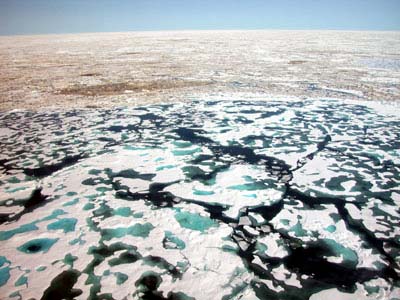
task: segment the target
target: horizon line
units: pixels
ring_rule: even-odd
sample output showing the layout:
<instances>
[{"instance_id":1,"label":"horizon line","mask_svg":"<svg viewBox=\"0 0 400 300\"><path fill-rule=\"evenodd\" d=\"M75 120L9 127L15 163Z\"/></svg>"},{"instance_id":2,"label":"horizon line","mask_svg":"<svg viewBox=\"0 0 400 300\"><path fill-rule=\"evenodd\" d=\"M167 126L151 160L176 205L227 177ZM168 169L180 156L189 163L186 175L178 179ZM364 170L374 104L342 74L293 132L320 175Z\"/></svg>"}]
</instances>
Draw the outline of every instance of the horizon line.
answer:
<instances>
[{"instance_id":1,"label":"horizon line","mask_svg":"<svg viewBox=\"0 0 400 300\"><path fill-rule=\"evenodd\" d=\"M240 29L236 28L232 29L221 29L215 28L217 29L144 29L136 30L110 31L93 31L71 32L54 32L32 33L22 33L6 34L0 33L0 37L31 36L38 36L61 35L68 35L91 34L101 34L124 33L148 33L152 32L156 33L179 32L210 32L233 31L237 32L244 31L315 31L338 32L398 32L400 33L400 29L336 29L319 28L305 29L295 29L273 28L262 28Z\"/></svg>"}]
</instances>

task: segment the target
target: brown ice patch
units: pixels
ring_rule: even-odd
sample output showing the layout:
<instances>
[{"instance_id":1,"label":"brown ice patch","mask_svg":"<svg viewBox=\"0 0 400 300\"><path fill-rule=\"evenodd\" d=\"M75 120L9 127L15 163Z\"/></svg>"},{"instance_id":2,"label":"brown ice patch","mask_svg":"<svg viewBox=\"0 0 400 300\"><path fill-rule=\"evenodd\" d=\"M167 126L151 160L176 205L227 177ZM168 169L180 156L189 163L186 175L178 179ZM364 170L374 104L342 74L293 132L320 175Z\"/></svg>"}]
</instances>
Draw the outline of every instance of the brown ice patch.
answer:
<instances>
[{"instance_id":1,"label":"brown ice patch","mask_svg":"<svg viewBox=\"0 0 400 300\"><path fill-rule=\"evenodd\" d=\"M98 73L82 73L84 74L80 74L80 76L86 77L99 76L102 74Z\"/></svg>"},{"instance_id":2,"label":"brown ice patch","mask_svg":"<svg viewBox=\"0 0 400 300\"><path fill-rule=\"evenodd\" d=\"M293 60L289 61L289 64L292 65L296 65L305 63L308 61L302 60Z\"/></svg>"},{"instance_id":3,"label":"brown ice patch","mask_svg":"<svg viewBox=\"0 0 400 300\"><path fill-rule=\"evenodd\" d=\"M141 55L144 53L140 52L126 52L122 53L122 55Z\"/></svg>"},{"instance_id":4,"label":"brown ice patch","mask_svg":"<svg viewBox=\"0 0 400 300\"><path fill-rule=\"evenodd\" d=\"M158 81L138 81L130 82L114 83L110 83L94 85L75 85L59 90L58 93L64 95L72 95L95 96L116 95L120 94L124 94L134 92L138 92L159 91L169 89L176 89L188 87L193 87L209 85L212 83L208 81L198 81L176 80L160 80Z\"/></svg>"}]
</instances>

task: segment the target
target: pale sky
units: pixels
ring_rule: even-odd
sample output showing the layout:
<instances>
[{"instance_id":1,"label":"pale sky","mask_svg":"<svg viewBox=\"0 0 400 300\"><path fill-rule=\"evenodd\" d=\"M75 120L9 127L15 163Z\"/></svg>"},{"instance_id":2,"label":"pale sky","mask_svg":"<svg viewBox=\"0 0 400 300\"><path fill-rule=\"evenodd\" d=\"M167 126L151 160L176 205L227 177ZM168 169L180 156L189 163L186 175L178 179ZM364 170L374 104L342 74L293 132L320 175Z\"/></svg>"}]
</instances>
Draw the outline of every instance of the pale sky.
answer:
<instances>
[{"instance_id":1,"label":"pale sky","mask_svg":"<svg viewBox=\"0 0 400 300\"><path fill-rule=\"evenodd\" d=\"M0 35L23 34L95 32L148 30L256 29L323 29L346 30L400 30L400 0L240 0L114 0L0 0Z\"/></svg>"}]
</instances>

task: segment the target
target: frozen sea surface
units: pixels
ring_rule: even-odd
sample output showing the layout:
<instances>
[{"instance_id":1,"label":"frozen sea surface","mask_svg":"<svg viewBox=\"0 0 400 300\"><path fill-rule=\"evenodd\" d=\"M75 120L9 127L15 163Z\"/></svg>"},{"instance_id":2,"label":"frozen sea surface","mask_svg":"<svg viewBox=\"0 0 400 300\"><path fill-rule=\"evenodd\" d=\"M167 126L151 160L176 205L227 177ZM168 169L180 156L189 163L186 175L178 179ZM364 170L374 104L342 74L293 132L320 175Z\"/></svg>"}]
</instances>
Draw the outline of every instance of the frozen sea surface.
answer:
<instances>
[{"instance_id":1,"label":"frozen sea surface","mask_svg":"<svg viewBox=\"0 0 400 300\"><path fill-rule=\"evenodd\" d=\"M183 102L188 100L205 99L212 95L217 98L242 99L249 94L253 100L258 94L262 100L284 98L316 99L327 98L397 102L400 98L400 31L369 31L285 30L213 30L209 31L159 31L47 35L25 36L0 36L0 112L17 108L22 109L39 110L44 107L73 108L95 107L100 108L174 102Z\"/></svg>"},{"instance_id":2,"label":"frozen sea surface","mask_svg":"<svg viewBox=\"0 0 400 300\"><path fill-rule=\"evenodd\" d=\"M35 112L13 111L0 114L0 194L0 299L330 299L399 299L400 201L400 116L398 108L381 105L379 111L370 105L344 103L340 101L321 101L283 102L207 101L129 108Z\"/></svg>"}]
</instances>

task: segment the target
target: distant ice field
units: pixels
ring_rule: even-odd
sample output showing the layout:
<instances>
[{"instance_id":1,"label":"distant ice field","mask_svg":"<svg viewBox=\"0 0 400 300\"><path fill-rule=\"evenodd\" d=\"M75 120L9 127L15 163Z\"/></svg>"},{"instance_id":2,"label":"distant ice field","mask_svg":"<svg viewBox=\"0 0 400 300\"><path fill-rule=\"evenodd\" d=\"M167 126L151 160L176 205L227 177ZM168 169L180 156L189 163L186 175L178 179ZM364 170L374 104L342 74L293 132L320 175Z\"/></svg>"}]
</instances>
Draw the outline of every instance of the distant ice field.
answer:
<instances>
[{"instance_id":1,"label":"distant ice field","mask_svg":"<svg viewBox=\"0 0 400 300\"><path fill-rule=\"evenodd\" d=\"M44 111L36 112L18 110L0 113L0 299L284 299L400 299L400 112L398 107L381 104L329 100L279 101L228 101L195 101L183 103L124 108Z\"/></svg>"}]
</instances>

